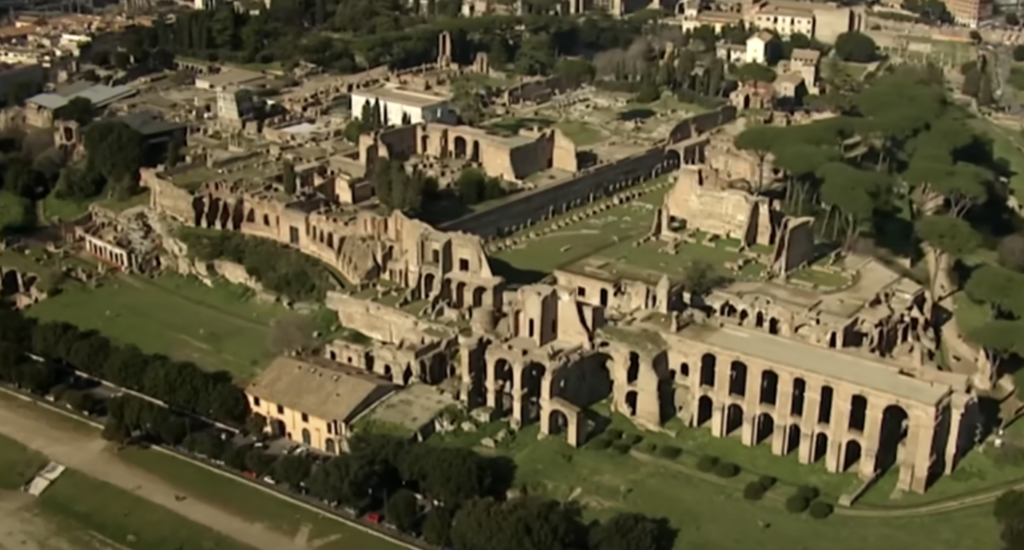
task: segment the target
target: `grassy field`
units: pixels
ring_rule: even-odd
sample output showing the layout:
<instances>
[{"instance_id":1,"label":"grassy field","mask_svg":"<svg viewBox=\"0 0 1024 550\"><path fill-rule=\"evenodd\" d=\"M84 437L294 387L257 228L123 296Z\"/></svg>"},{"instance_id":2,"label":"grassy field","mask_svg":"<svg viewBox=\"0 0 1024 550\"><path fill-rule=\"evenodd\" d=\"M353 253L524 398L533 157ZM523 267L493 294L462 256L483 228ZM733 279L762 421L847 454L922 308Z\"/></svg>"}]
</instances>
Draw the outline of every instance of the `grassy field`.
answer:
<instances>
[{"instance_id":1,"label":"grassy field","mask_svg":"<svg viewBox=\"0 0 1024 550\"><path fill-rule=\"evenodd\" d=\"M13 490L18 489L31 479L39 469L46 464L46 458L32 451L18 442L0 435L0 490Z\"/></svg>"},{"instance_id":2,"label":"grassy field","mask_svg":"<svg viewBox=\"0 0 1024 550\"><path fill-rule=\"evenodd\" d=\"M36 506L44 515L54 519L63 532L100 535L104 539L136 550L252 550L249 546L186 519L169 510L116 487L73 471L67 471L38 499Z\"/></svg>"},{"instance_id":3,"label":"grassy field","mask_svg":"<svg viewBox=\"0 0 1024 550\"><path fill-rule=\"evenodd\" d=\"M30 213L28 209L32 206L26 199L7 192L0 192L0 234L13 230L19 229L26 225L30 218Z\"/></svg>"},{"instance_id":4,"label":"grassy field","mask_svg":"<svg viewBox=\"0 0 1024 550\"><path fill-rule=\"evenodd\" d=\"M126 200L121 201L110 198L80 202L58 199L52 194L42 200L42 211L46 221L69 221L77 219L87 212L90 204L94 202L115 212L119 212L131 207L143 205L149 201L149 190L144 191Z\"/></svg>"},{"instance_id":5,"label":"grassy field","mask_svg":"<svg viewBox=\"0 0 1024 550\"><path fill-rule=\"evenodd\" d=\"M271 357L267 343L270 321L285 312L283 307L271 304L259 304L249 299L243 288L224 284L209 288L196 280L177 276L163 276L154 280L126 275L111 280L97 289L74 288L34 306L28 311L31 316L48 321L66 321L83 328L95 329L118 342L134 344L147 352L164 354L182 360L190 360L210 370L227 370L242 380L255 376Z\"/></svg>"},{"instance_id":6,"label":"grassy field","mask_svg":"<svg viewBox=\"0 0 1024 550\"><path fill-rule=\"evenodd\" d=\"M309 540L323 542L317 546L317 550L399 550L403 548L384 539L370 535L342 523L269 495L245 483L225 477L201 467L162 453L137 449L127 449L119 454L122 460L152 473L187 492L242 518L255 522L288 535L295 535L301 527L306 526L311 529Z\"/></svg>"},{"instance_id":7,"label":"grassy field","mask_svg":"<svg viewBox=\"0 0 1024 550\"><path fill-rule=\"evenodd\" d=\"M742 499L742 486L752 474L735 480L735 486L726 486L696 477L660 459L642 460L609 450L571 449L559 438L536 439L536 427L529 427L521 432L509 446L500 450L513 458L518 465L517 482L532 492L539 492L560 499L571 499L583 505L586 516L600 518L622 510L636 511L655 517L665 517L679 532L675 550L733 550L739 548L758 548L764 550L860 550L864 548L898 548L902 550L968 550L997 547L997 528L987 505L945 514L915 518L864 518L835 515L825 520L814 520L805 515L794 515L785 511L779 498L767 498L757 503ZM793 489L781 485L772 490L780 497L786 497Z\"/></svg>"}]
</instances>

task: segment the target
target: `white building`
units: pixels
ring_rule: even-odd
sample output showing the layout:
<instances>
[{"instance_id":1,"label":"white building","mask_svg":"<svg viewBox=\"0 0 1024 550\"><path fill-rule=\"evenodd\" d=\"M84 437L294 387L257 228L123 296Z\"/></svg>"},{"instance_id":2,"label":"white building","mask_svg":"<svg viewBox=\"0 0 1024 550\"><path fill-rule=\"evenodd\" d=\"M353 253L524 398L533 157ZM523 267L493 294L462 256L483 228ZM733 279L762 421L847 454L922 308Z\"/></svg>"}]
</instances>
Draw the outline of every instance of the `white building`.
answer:
<instances>
[{"instance_id":1,"label":"white building","mask_svg":"<svg viewBox=\"0 0 1024 550\"><path fill-rule=\"evenodd\" d=\"M761 31L754 34L747 39L744 59L745 63L751 63L766 64L766 57L768 45L775 37L766 31Z\"/></svg>"},{"instance_id":2,"label":"white building","mask_svg":"<svg viewBox=\"0 0 1024 550\"><path fill-rule=\"evenodd\" d=\"M352 116L357 119L361 119L365 105L369 104L372 108L379 103L380 112L383 124L395 126L425 122L454 122L456 118L455 114L450 108L448 98L437 95L390 86L352 91L351 96L351 108Z\"/></svg>"}]
</instances>

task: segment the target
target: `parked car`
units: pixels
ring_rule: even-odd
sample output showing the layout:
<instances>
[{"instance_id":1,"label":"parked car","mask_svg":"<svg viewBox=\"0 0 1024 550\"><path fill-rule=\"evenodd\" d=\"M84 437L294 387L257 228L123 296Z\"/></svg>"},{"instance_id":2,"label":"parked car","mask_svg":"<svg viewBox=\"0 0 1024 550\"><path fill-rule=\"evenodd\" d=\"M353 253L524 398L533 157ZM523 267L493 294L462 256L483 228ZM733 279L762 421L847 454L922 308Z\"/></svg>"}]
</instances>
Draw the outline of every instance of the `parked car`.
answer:
<instances>
[{"instance_id":1,"label":"parked car","mask_svg":"<svg viewBox=\"0 0 1024 550\"><path fill-rule=\"evenodd\" d=\"M365 515L364 519L370 523L375 524L380 524L384 518L382 514L374 512L372 512Z\"/></svg>"}]
</instances>

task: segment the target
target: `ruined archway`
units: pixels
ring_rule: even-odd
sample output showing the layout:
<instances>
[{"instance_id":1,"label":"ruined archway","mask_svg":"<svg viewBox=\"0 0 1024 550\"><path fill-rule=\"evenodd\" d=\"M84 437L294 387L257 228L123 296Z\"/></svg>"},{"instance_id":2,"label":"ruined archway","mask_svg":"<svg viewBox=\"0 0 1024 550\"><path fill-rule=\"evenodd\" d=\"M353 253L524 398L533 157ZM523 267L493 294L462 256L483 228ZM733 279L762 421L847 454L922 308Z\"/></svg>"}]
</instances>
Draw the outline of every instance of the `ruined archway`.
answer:
<instances>
[{"instance_id":1,"label":"ruined archway","mask_svg":"<svg viewBox=\"0 0 1024 550\"><path fill-rule=\"evenodd\" d=\"M679 368L679 373L680 377L685 378L689 378L690 374L690 369L688 363L682 361Z\"/></svg>"},{"instance_id":2,"label":"ruined archway","mask_svg":"<svg viewBox=\"0 0 1024 550\"><path fill-rule=\"evenodd\" d=\"M303 428L301 432L301 436L302 444L308 446L312 445L311 433L308 428Z\"/></svg>"},{"instance_id":3,"label":"ruined archway","mask_svg":"<svg viewBox=\"0 0 1024 550\"><path fill-rule=\"evenodd\" d=\"M820 400L817 421L820 424L830 424L831 418L834 394L834 390L831 386L825 385L821 388Z\"/></svg>"},{"instance_id":4,"label":"ruined archway","mask_svg":"<svg viewBox=\"0 0 1024 550\"><path fill-rule=\"evenodd\" d=\"M202 226L202 221L205 215L206 205L205 199L201 196L194 196L191 203L193 211L193 226L198 227Z\"/></svg>"},{"instance_id":5,"label":"ruined archway","mask_svg":"<svg viewBox=\"0 0 1024 550\"><path fill-rule=\"evenodd\" d=\"M455 289L455 295L453 298L454 303L456 307L460 308L464 307L467 301L466 296L467 283L461 281L456 284Z\"/></svg>"},{"instance_id":6,"label":"ruined archway","mask_svg":"<svg viewBox=\"0 0 1024 550\"><path fill-rule=\"evenodd\" d=\"M627 374L627 384L632 384L638 381L640 368L640 357L638 352L629 352Z\"/></svg>"},{"instance_id":7,"label":"ruined archway","mask_svg":"<svg viewBox=\"0 0 1024 550\"><path fill-rule=\"evenodd\" d=\"M455 136L453 143L454 147L454 157L460 159L465 158L467 154L468 147L466 138L462 136Z\"/></svg>"},{"instance_id":8,"label":"ruined archway","mask_svg":"<svg viewBox=\"0 0 1024 550\"><path fill-rule=\"evenodd\" d=\"M245 222L248 223L255 223L255 214L254 210L250 208L245 216Z\"/></svg>"},{"instance_id":9,"label":"ruined archway","mask_svg":"<svg viewBox=\"0 0 1024 550\"><path fill-rule=\"evenodd\" d=\"M792 416L803 417L805 398L807 384L803 378L797 377L793 381L791 396L791 404L790 413Z\"/></svg>"},{"instance_id":10,"label":"ruined archway","mask_svg":"<svg viewBox=\"0 0 1024 550\"><path fill-rule=\"evenodd\" d=\"M713 416L714 403L712 397L703 394L698 400L698 403L695 427L702 426L711 420Z\"/></svg>"},{"instance_id":11,"label":"ruined archway","mask_svg":"<svg viewBox=\"0 0 1024 550\"><path fill-rule=\"evenodd\" d=\"M825 432L820 432L815 435L814 442L814 446L812 452L812 462L817 462L823 459L827 454L829 443L829 437Z\"/></svg>"},{"instance_id":12,"label":"ruined archway","mask_svg":"<svg viewBox=\"0 0 1024 550\"><path fill-rule=\"evenodd\" d=\"M765 319L764 313L758 310L755 317L755 328L763 328Z\"/></svg>"},{"instance_id":13,"label":"ruined archway","mask_svg":"<svg viewBox=\"0 0 1024 550\"><path fill-rule=\"evenodd\" d=\"M769 321L768 330L771 335L776 335L780 334L781 326L779 319L772 317Z\"/></svg>"},{"instance_id":14,"label":"ruined archway","mask_svg":"<svg viewBox=\"0 0 1024 550\"><path fill-rule=\"evenodd\" d=\"M625 397L625 402L629 416L636 416L637 412L638 396L638 392L635 390L630 390Z\"/></svg>"},{"instance_id":15,"label":"ruined archway","mask_svg":"<svg viewBox=\"0 0 1024 550\"><path fill-rule=\"evenodd\" d=\"M744 325L749 317L749 312L745 309L744 309L739 312L738 318L739 322L740 325Z\"/></svg>"},{"instance_id":16,"label":"ruined archway","mask_svg":"<svg viewBox=\"0 0 1024 550\"><path fill-rule=\"evenodd\" d=\"M775 429L775 422L773 416L767 412L763 412L756 417L754 444L760 444L772 436Z\"/></svg>"},{"instance_id":17,"label":"ruined archway","mask_svg":"<svg viewBox=\"0 0 1024 550\"><path fill-rule=\"evenodd\" d=\"M470 161L475 162L480 162L480 144L478 140L473 140L470 155Z\"/></svg>"},{"instance_id":18,"label":"ruined archway","mask_svg":"<svg viewBox=\"0 0 1024 550\"><path fill-rule=\"evenodd\" d=\"M844 447L843 460L840 470L845 472L859 463L862 455L862 445L856 440L852 439L847 441Z\"/></svg>"},{"instance_id":19,"label":"ruined archway","mask_svg":"<svg viewBox=\"0 0 1024 550\"><path fill-rule=\"evenodd\" d=\"M746 364L741 361L733 360L730 365L729 389L728 393L731 395L746 397L747 379L748 369Z\"/></svg>"},{"instance_id":20,"label":"ruined archway","mask_svg":"<svg viewBox=\"0 0 1024 550\"><path fill-rule=\"evenodd\" d=\"M484 300L487 290L485 287L475 287L473 291L473 295L472 299L473 307L482 307L484 304Z\"/></svg>"},{"instance_id":21,"label":"ruined archway","mask_svg":"<svg viewBox=\"0 0 1024 550\"><path fill-rule=\"evenodd\" d=\"M531 362L525 367L522 378L522 383L527 397L534 399L538 399L542 397L543 393L543 382L546 372L546 368L542 364L535 362Z\"/></svg>"},{"instance_id":22,"label":"ruined archway","mask_svg":"<svg viewBox=\"0 0 1024 550\"><path fill-rule=\"evenodd\" d=\"M744 411L741 405L734 403L727 406L724 435L729 435L741 428L743 424Z\"/></svg>"},{"instance_id":23,"label":"ruined archway","mask_svg":"<svg viewBox=\"0 0 1024 550\"><path fill-rule=\"evenodd\" d=\"M700 385L713 388L715 386L717 357L713 354L707 353L701 357L700 376Z\"/></svg>"},{"instance_id":24,"label":"ruined archway","mask_svg":"<svg viewBox=\"0 0 1024 550\"><path fill-rule=\"evenodd\" d=\"M666 168L670 169L674 169L681 165L681 157L679 152L675 149L666 149L663 163Z\"/></svg>"},{"instance_id":25,"label":"ruined archway","mask_svg":"<svg viewBox=\"0 0 1024 550\"><path fill-rule=\"evenodd\" d=\"M866 421L868 402L866 397L860 394L852 395L850 403L849 419L847 429L863 432L866 425Z\"/></svg>"},{"instance_id":26,"label":"ruined archway","mask_svg":"<svg viewBox=\"0 0 1024 550\"><path fill-rule=\"evenodd\" d=\"M889 404L883 411L881 422L876 460L876 470L883 472L897 463L901 444L907 437L909 430L909 415L903 407L897 404Z\"/></svg>"},{"instance_id":27,"label":"ruined archway","mask_svg":"<svg viewBox=\"0 0 1024 550\"><path fill-rule=\"evenodd\" d=\"M496 383L503 383L505 391L510 391L513 389L511 386L514 380L514 375L512 366L510 362L503 358L499 358L494 362L492 374L492 381Z\"/></svg>"},{"instance_id":28,"label":"ruined archway","mask_svg":"<svg viewBox=\"0 0 1024 550\"><path fill-rule=\"evenodd\" d=\"M567 430L569 423L568 416L561 410L557 409L553 409L548 413L549 417L549 425L548 434L557 435L565 433Z\"/></svg>"},{"instance_id":29,"label":"ruined archway","mask_svg":"<svg viewBox=\"0 0 1024 550\"><path fill-rule=\"evenodd\" d=\"M726 302L719 308L719 314L724 317L734 317L737 313L737 308L730 303Z\"/></svg>"},{"instance_id":30,"label":"ruined archway","mask_svg":"<svg viewBox=\"0 0 1024 550\"><path fill-rule=\"evenodd\" d=\"M776 405L778 394L778 387L779 379L778 374L769 369L763 371L761 375L759 402L761 404Z\"/></svg>"},{"instance_id":31,"label":"ruined archway","mask_svg":"<svg viewBox=\"0 0 1024 550\"><path fill-rule=\"evenodd\" d=\"M435 288L436 276L432 273L426 273L423 278L423 294L424 298L429 298L434 294Z\"/></svg>"},{"instance_id":32,"label":"ruined archway","mask_svg":"<svg viewBox=\"0 0 1024 550\"><path fill-rule=\"evenodd\" d=\"M394 375L392 366L390 364L386 364L385 363L384 368L383 376L387 378L393 382L394 380Z\"/></svg>"}]
</instances>

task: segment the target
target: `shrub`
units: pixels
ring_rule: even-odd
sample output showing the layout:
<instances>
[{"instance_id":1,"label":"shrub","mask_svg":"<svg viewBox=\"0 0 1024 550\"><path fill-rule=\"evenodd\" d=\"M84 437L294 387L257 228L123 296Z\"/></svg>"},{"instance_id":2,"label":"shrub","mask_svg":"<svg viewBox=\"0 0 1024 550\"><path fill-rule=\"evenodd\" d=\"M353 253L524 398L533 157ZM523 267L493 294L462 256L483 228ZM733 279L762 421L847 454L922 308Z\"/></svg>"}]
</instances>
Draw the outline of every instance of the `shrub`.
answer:
<instances>
[{"instance_id":1,"label":"shrub","mask_svg":"<svg viewBox=\"0 0 1024 550\"><path fill-rule=\"evenodd\" d=\"M612 440L620 439L623 435L623 430L616 428L610 428L605 431L605 436Z\"/></svg>"},{"instance_id":2,"label":"shrub","mask_svg":"<svg viewBox=\"0 0 1024 550\"><path fill-rule=\"evenodd\" d=\"M740 472L740 468L735 464L728 462L719 462L714 468L715 475L722 478L732 478L737 476Z\"/></svg>"},{"instance_id":3,"label":"shrub","mask_svg":"<svg viewBox=\"0 0 1024 550\"><path fill-rule=\"evenodd\" d=\"M815 501L810 504L808 512L811 517L815 519L824 519L830 516L833 512L833 506L827 502L819 501Z\"/></svg>"},{"instance_id":4,"label":"shrub","mask_svg":"<svg viewBox=\"0 0 1024 550\"><path fill-rule=\"evenodd\" d=\"M655 442L645 441L639 445L639 449L643 452L648 453L654 453L657 449Z\"/></svg>"},{"instance_id":5,"label":"shrub","mask_svg":"<svg viewBox=\"0 0 1024 550\"><path fill-rule=\"evenodd\" d=\"M815 487L807 485L803 485L798 488L796 494L804 497L808 502L812 501L816 499L820 496L820 491Z\"/></svg>"},{"instance_id":6,"label":"shrub","mask_svg":"<svg viewBox=\"0 0 1024 550\"><path fill-rule=\"evenodd\" d=\"M657 454L664 458L673 460L679 457L683 453L681 448L669 445L659 447Z\"/></svg>"},{"instance_id":7,"label":"shrub","mask_svg":"<svg viewBox=\"0 0 1024 550\"><path fill-rule=\"evenodd\" d=\"M598 437L590 441L587 445L587 447L592 449L599 450L604 450L610 447L612 442L609 438L602 436L603 437Z\"/></svg>"},{"instance_id":8,"label":"shrub","mask_svg":"<svg viewBox=\"0 0 1024 550\"><path fill-rule=\"evenodd\" d=\"M789 497L785 502L785 508L788 512L796 514L802 513L809 508L809 500L801 494L796 494Z\"/></svg>"},{"instance_id":9,"label":"shrub","mask_svg":"<svg viewBox=\"0 0 1024 550\"><path fill-rule=\"evenodd\" d=\"M755 501L761 500L765 493L765 487L757 482L750 482L744 487L743 496L746 500Z\"/></svg>"},{"instance_id":10,"label":"shrub","mask_svg":"<svg viewBox=\"0 0 1024 550\"><path fill-rule=\"evenodd\" d=\"M759 477L758 482L765 490L772 488L776 483L777 479L771 476L766 475Z\"/></svg>"},{"instance_id":11,"label":"shrub","mask_svg":"<svg viewBox=\"0 0 1024 550\"><path fill-rule=\"evenodd\" d=\"M624 442L631 446L635 446L643 440L642 436L638 434L626 434L621 438Z\"/></svg>"},{"instance_id":12,"label":"shrub","mask_svg":"<svg viewBox=\"0 0 1024 550\"><path fill-rule=\"evenodd\" d=\"M697 464L697 469L702 472L710 472L714 470L719 463L719 459L717 457L706 455L701 457Z\"/></svg>"},{"instance_id":13,"label":"shrub","mask_svg":"<svg viewBox=\"0 0 1024 550\"><path fill-rule=\"evenodd\" d=\"M612 444L611 447L612 450L620 454L625 454L629 452L632 446L622 441L619 441Z\"/></svg>"}]
</instances>

